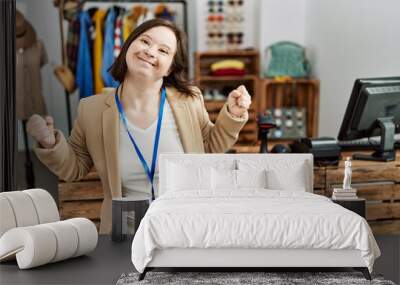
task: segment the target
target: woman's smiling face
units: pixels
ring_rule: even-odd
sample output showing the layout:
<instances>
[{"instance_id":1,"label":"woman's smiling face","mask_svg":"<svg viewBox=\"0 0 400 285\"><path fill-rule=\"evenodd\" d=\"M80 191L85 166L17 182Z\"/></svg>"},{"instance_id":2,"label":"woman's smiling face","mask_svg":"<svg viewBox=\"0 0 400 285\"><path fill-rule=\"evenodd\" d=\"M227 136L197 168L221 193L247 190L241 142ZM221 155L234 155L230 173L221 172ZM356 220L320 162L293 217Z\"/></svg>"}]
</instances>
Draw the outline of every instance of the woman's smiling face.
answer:
<instances>
[{"instance_id":1,"label":"woman's smiling face","mask_svg":"<svg viewBox=\"0 0 400 285\"><path fill-rule=\"evenodd\" d=\"M156 81L168 75L177 49L177 40L173 31L167 27L161 26L157 26L144 32L135 39L128 48L126 56L126 62L129 74L135 76L145 77L148 79L152 79Z\"/></svg>"}]
</instances>

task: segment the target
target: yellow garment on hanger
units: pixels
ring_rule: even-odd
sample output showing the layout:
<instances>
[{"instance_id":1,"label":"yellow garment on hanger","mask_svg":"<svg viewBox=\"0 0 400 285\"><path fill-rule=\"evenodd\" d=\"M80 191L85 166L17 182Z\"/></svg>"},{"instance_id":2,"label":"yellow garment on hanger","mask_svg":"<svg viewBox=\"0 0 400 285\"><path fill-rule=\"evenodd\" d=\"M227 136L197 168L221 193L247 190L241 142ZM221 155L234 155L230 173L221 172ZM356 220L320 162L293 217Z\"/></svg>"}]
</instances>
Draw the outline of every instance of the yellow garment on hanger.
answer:
<instances>
[{"instance_id":1,"label":"yellow garment on hanger","mask_svg":"<svg viewBox=\"0 0 400 285\"><path fill-rule=\"evenodd\" d=\"M137 27L139 18L147 13L148 10L146 6L140 5L135 5L135 6L131 8L131 9L124 18L123 21L123 37L124 41L126 40L136 27Z\"/></svg>"},{"instance_id":2,"label":"yellow garment on hanger","mask_svg":"<svg viewBox=\"0 0 400 285\"><path fill-rule=\"evenodd\" d=\"M212 64L211 66L211 70L214 71L218 70L219 69L228 68L243 69L245 68L245 64L241 61L232 59L233 60L224 60L218 61Z\"/></svg>"},{"instance_id":3,"label":"yellow garment on hanger","mask_svg":"<svg viewBox=\"0 0 400 285\"><path fill-rule=\"evenodd\" d=\"M95 27L95 37L93 45L94 77L95 94L100 94L104 86L103 80L101 74L102 65L103 37L103 26L104 18L106 14L106 10L98 9L94 14L92 19L94 23Z\"/></svg>"},{"instance_id":4,"label":"yellow garment on hanger","mask_svg":"<svg viewBox=\"0 0 400 285\"><path fill-rule=\"evenodd\" d=\"M123 38L125 42L129 36L132 32L136 26L136 22L133 19L132 13L128 13L124 16L123 21Z\"/></svg>"}]
</instances>

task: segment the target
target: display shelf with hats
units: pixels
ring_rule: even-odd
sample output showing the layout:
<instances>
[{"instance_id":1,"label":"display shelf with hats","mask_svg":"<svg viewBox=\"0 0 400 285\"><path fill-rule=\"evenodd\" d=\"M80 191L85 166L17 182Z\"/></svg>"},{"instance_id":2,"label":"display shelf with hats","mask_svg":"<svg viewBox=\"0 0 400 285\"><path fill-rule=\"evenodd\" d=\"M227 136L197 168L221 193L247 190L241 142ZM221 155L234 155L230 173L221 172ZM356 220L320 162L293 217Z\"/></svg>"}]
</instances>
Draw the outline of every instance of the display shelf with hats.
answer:
<instances>
[{"instance_id":1,"label":"display shelf with hats","mask_svg":"<svg viewBox=\"0 0 400 285\"><path fill-rule=\"evenodd\" d=\"M202 90L205 101L205 105L210 117L211 121L215 122L220 110L225 103L228 95L232 90L243 84L246 88L252 97L252 103L249 109L249 119L247 123L240 132L237 144L254 144L257 140L257 128L256 115L258 111L258 95L259 73L259 54L257 50L237 50L233 51L221 51L195 52L195 81L197 86Z\"/></svg>"}]
</instances>

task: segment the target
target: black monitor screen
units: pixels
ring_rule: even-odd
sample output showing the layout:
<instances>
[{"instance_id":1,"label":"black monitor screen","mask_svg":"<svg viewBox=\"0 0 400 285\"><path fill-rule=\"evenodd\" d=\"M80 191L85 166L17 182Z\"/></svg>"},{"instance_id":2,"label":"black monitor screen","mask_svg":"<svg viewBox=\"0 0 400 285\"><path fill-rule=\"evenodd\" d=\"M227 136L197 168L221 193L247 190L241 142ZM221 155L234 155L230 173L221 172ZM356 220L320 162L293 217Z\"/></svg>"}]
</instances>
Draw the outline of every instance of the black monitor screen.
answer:
<instances>
[{"instance_id":1,"label":"black monitor screen","mask_svg":"<svg viewBox=\"0 0 400 285\"><path fill-rule=\"evenodd\" d=\"M379 135L379 129L375 123L378 118L388 117L392 117L396 128L395 132L400 132L400 77L389 77L385 78L376 78L356 79L339 133L338 140L350 140Z\"/></svg>"},{"instance_id":2,"label":"black monitor screen","mask_svg":"<svg viewBox=\"0 0 400 285\"><path fill-rule=\"evenodd\" d=\"M393 117L393 121L397 123L397 128L399 127L398 122L400 122L400 84L396 85L378 86L373 85L364 87L361 91L361 94L357 106L357 108L364 110L363 112L355 113L352 120L351 128L359 132L361 136L366 136L379 135L379 129L373 127L377 118L389 117Z\"/></svg>"}]
</instances>

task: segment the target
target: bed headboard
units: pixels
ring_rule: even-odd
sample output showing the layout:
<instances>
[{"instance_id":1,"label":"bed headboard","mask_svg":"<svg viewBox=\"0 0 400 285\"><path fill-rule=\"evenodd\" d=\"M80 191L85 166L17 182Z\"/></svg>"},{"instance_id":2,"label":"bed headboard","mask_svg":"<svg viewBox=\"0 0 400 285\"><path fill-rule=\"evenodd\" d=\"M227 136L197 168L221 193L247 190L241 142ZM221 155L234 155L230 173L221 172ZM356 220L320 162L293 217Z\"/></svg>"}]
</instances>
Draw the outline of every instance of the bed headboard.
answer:
<instances>
[{"instance_id":1,"label":"bed headboard","mask_svg":"<svg viewBox=\"0 0 400 285\"><path fill-rule=\"evenodd\" d=\"M270 168L280 165L284 165L286 174L300 165L303 171L305 177L303 177L305 186L305 191L313 193L313 158L312 154L173 154L169 153L167 154L160 154L159 167L159 195L163 194L166 190L166 186L168 182L168 163L183 164L189 168L192 167L208 165L210 166L219 165L217 166L225 165L230 168L235 169L241 169L241 167L257 167L260 165Z\"/></svg>"}]
</instances>

